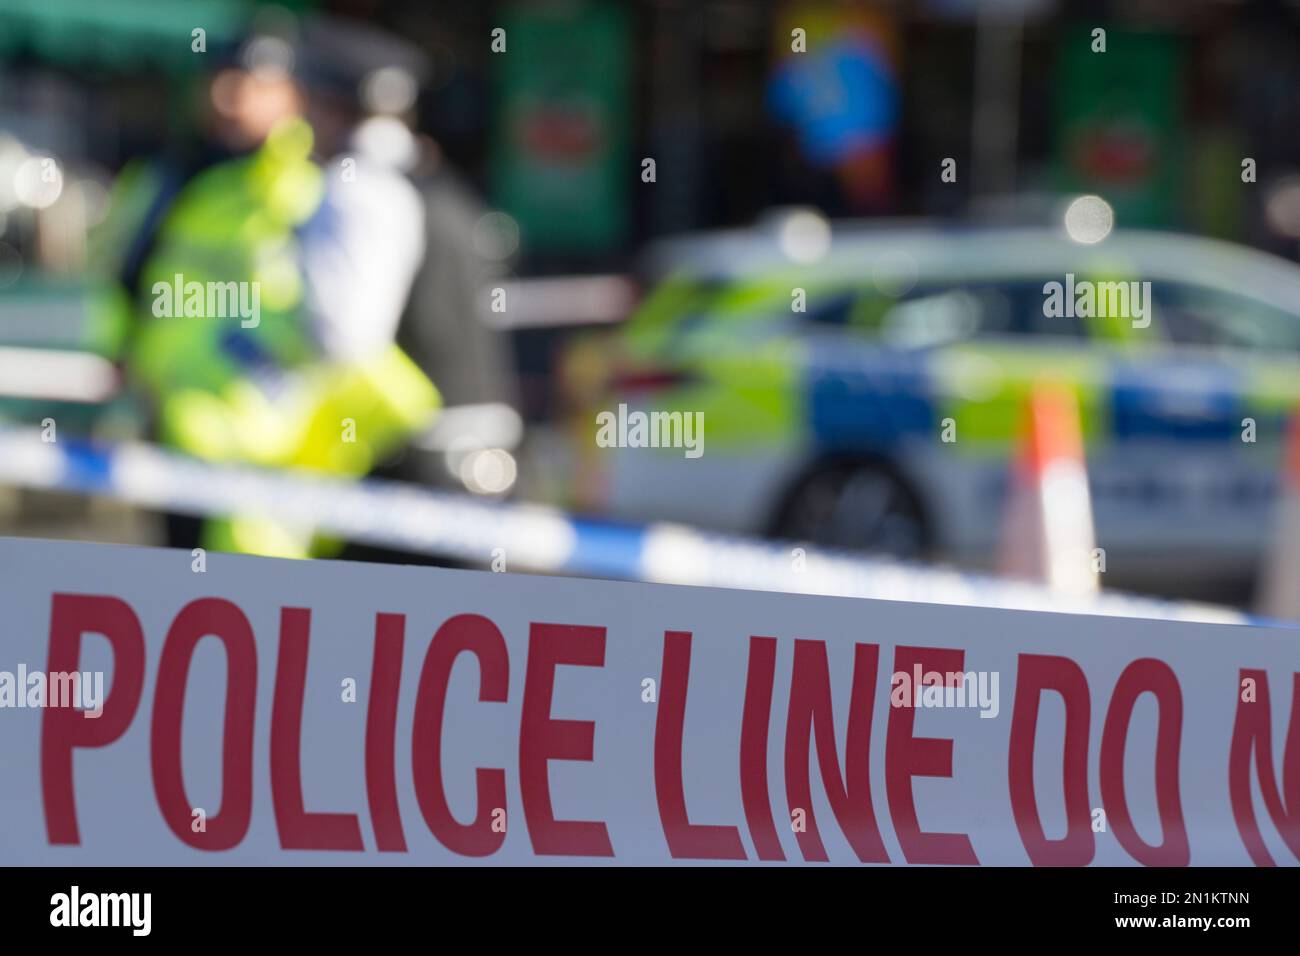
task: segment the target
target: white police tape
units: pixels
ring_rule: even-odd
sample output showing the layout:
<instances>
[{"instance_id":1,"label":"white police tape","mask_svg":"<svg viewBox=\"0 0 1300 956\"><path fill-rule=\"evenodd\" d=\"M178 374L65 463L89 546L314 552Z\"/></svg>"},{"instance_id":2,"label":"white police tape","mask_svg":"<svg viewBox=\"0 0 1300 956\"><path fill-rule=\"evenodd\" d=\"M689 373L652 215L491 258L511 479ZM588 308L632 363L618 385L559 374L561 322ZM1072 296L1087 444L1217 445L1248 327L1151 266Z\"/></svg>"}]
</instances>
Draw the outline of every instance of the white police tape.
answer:
<instances>
[{"instance_id":1,"label":"white police tape","mask_svg":"<svg viewBox=\"0 0 1300 956\"><path fill-rule=\"evenodd\" d=\"M360 563L213 555L199 574L185 551L0 537L4 660L48 671L50 688L79 674L112 674L90 705L0 673L0 858L7 866L247 866L841 864L1044 866L1295 865L1300 859L1293 772L1300 734L1285 713L1298 699L1294 631L967 607Z\"/></svg>"},{"instance_id":2,"label":"white police tape","mask_svg":"<svg viewBox=\"0 0 1300 956\"><path fill-rule=\"evenodd\" d=\"M355 482L313 473L211 464L138 442L104 445L75 440L43 441L37 430L0 427L0 484L102 496L143 507L190 515L269 514L286 523L308 527L361 543L487 565L501 554L510 568L641 581L871 598L886 600L1236 624L1263 623L1226 608L1105 593L1094 597L1068 597L1033 584L814 549L797 554L790 543L764 542L665 524L641 526L576 518L557 509L531 504L491 502L377 478Z\"/></svg>"}]
</instances>

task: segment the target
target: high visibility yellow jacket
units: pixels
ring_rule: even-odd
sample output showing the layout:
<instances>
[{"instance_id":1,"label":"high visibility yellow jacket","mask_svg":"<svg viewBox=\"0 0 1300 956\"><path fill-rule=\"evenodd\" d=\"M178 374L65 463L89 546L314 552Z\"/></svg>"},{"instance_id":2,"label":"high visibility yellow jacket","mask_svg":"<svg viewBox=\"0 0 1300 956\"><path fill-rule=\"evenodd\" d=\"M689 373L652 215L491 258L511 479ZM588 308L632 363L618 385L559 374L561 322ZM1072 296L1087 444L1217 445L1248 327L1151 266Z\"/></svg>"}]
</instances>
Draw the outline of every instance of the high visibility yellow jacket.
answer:
<instances>
[{"instance_id":1,"label":"high visibility yellow jacket","mask_svg":"<svg viewBox=\"0 0 1300 956\"><path fill-rule=\"evenodd\" d=\"M119 289L106 311L129 309L128 332L112 331L103 338L125 342L128 376L153 401L158 441L207 460L314 469L341 475L361 475L427 423L441 401L434 386L396 345L360 361L326 361L316 346L304 312L304 286L295 232L315 213L323 194L323 172L311 159L312 135L304 121L282 123L256 152L210 166L181 187L159 222L140 269L135 300ZM143 171L132 170L112 200L123 218L139 217L140 197L155 185ZM280 554L285 548L253 548Z\"/></svg>"}]
</instances>

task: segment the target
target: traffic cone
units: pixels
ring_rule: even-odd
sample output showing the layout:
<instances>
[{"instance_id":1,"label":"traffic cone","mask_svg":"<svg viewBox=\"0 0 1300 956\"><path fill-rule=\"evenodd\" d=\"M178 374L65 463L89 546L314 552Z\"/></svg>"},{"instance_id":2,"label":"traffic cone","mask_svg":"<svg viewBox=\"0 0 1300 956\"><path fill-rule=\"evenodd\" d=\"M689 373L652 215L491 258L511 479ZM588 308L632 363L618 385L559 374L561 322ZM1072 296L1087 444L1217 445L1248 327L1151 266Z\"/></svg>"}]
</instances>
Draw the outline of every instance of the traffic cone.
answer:
<instances>
[{"instance_id":1,"label":"traffic cone","mask_svg":"<svg viewBox=\"0 0 1300 956\"><path fill-rule=\"evenodd\" d=\"M1300 410L1291 416L1282 459L1282 472L1277 499L1273 541L1266 553L1264 563L1260 570L1256 604L1258 614L1280 620L1300 620Z\"/></svg>"},{"instance_id":2,"label":"traffic cone","mask_svg":"<svg viewBox=\"0 0 1300 956\"><path fill-rule=\"evenodd\" d=\"M1032 387L1026 408L1026 431L1012 473L1000 555L1000 570L1004 575L1041 582L1054 590L1079 595L1094 593L1100 588L1094 553L1095 535L1077 397L1071 389L1046 383Z\"/></svg>"}]
</instances>

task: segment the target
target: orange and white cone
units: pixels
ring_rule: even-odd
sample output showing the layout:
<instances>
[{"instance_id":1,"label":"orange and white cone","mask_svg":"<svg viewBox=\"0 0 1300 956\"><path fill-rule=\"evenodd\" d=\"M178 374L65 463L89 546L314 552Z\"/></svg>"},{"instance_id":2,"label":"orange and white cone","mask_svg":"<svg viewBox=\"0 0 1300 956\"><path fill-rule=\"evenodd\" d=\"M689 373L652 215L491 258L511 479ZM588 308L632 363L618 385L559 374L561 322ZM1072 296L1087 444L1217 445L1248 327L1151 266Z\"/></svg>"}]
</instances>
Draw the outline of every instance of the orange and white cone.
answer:
<instances>
[{"instance_id":1,"label":"orange and white cone","mask_svg":"<svg viewBox=\"0 0 1300 956\"><path fill-rule=\"evenodd\" d=\"M1053 384L1039 384L1032 389L1027 405L1027 430L1013 470L1001 545L1000 570L1004 575L1041 582L1054 590L1077 595L1093 594L1100 588L1095 555L1095 533L1085 461L1078 400L1072 390Z\"/></svg>"},{"instance_id":2,"label":"orange and white cone","mask_svg":"<svg viewBox=\"0 0 1300 956\"><path fill-rule=\"evenodd\" d=\"M1259 576L1257 610L1260 615L1276 619L1300 620L1300 410L1292 415L1283 455L1282 470L1274 523L1274 539L1266 552Z\"/></svg>"}]
</instances>

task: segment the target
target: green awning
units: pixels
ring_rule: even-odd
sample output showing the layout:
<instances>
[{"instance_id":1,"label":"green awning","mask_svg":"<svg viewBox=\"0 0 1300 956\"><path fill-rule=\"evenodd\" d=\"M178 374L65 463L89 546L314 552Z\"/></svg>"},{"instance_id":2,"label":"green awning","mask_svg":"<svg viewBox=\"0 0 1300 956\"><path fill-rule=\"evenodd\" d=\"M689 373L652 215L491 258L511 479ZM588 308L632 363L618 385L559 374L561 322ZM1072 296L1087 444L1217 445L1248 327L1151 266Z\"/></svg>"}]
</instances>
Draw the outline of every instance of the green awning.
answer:
<instances>
[{"instance_id":1,"label":"green awning","mask_svg":"<svg viewBox=\"0 0 1300 956\"><path fill-rule=\"evenodd\" d=\"M205 55L191 50L193 32L197 27L205 30L208 54L237 35L247 24L256 6L247 0L4 0L0 5L0 59L27 50L44 60L70 66L94 65L112 69L128 69L145 64L181 71L208 67ZM301 7L302 3L291 3L284 6Z\"/></svg>"}]
</instances>

